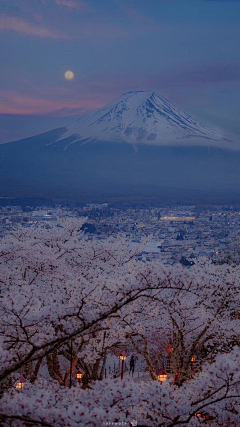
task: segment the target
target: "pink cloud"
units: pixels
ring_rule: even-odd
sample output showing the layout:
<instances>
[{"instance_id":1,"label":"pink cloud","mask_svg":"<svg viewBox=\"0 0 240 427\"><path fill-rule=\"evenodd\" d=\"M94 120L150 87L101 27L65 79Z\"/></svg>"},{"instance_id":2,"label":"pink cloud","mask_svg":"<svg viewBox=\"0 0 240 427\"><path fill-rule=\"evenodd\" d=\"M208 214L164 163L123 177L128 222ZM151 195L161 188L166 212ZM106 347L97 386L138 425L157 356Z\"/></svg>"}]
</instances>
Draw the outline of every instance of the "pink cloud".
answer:
<instances>
[{"instance_id":1,"label":"pink cloud","mask_svg":"<svg viewBox=\"0 0 240 427\"><path fill-rule=\"evenodd\" d=\"M61 99L57 100L51 99L41 98L37 96L26 95L13 91L0 91L0 114L10 114L33 115L46 115L50 114L59 116L64 115L74 115L95 110L106 104L105 100L100 98L96 100L86 95L78 98L80 99Z\"/></svg>"},{"instance_id":2,"label":"pink cloud","mask_svg":"<svg viewBox=\"0 0 240 427\"><path fill-rule=\"evenodd\" d=\"M12 15L0 14L0 31L13 31L19 33L23 35L40 37L40 38L63 39L67 39L71 37L55 32L55 31L42 26L38 24L30 23L23 19Z\"/></svg>"}]
</instances>

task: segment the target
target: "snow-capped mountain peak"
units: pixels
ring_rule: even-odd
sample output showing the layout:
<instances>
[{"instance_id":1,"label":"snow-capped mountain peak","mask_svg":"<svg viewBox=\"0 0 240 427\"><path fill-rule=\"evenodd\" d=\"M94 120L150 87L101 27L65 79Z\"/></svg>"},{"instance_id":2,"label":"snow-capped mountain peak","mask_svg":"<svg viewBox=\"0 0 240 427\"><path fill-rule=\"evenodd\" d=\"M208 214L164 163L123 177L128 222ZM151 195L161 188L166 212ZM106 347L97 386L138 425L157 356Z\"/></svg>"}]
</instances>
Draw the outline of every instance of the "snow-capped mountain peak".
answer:
<instances>
[{"instance_id":1,"label":"snow-capped mountain peak","mask_svg":"<svg viewBox=\"0 0 240 427\"><path fill-rule=\"evenodd\" d=\"M181 110L153 91L139 91L137 92L128 92L95 112L82 117L67 126L61 140L71 137L71 143L82 140L84 143L89 140L99 141L126 142L134 145L138 144L159 145L209 145L222 147L231 145L235 143L229 141L223 130L200 122Z\"/></svg>"}]
</instances>

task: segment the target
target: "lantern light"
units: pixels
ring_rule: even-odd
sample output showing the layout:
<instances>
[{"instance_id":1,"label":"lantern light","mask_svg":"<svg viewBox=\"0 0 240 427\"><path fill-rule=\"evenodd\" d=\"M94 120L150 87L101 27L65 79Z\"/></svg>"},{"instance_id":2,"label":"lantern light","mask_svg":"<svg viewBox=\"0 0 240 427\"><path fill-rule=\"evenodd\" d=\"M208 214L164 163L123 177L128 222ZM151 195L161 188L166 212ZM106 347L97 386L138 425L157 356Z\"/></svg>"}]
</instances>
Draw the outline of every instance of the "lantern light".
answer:
<instances>
[{"instance_id":1,"label":"lantern light","mask_svg":"<svg viewBox=\"0 0 240 427\"><path fill-rule=\"evenodd\" d=\"M81 381L83 377L85 372L84 371L80 369L80 371L79 369L76 373L76 379L80 382Z\"/></svg>"},{"instance_id":2,"label":"lantern light","mask_svg":"<svg viewBox=\"0 0 240 427\"><path fill-rule=\"evenodd\" d=\"M162 369L159 369L157 372L157 376L159 381L161 382L166 381L167 377L167 373Z\"/></svg>"},{"instance_id":3,"label":"lantern light","mask_svg":"<svg viewBox=\"0 0 240 427\"><path fill-rule=\"evenodd\" d=\"M19 380L16 384L16 389L23 389L24 385L24 383L20 381Z\"/></svg>"},{"instance_id":4,"label":"lantern light","mask_svg":"<svg viewBox=\"0 0 240 427\"><path fill-rule=\"evenodd\" d=\"M77 380L78 379L82 379L83 375L81 372L77 372L76 375Z\"/></svg>"},{"instance_id":5,"label":"lantern light","mask_svg":"<svg viewBox=\"0 0 240 427\"><path fill-rule=\"evenodd\" d=\"M124 350L119 356L119 358L122 362L121 376L121 380L123 380L124 366L124 361L125 361L127 357L127 354Z\"/></svg>"},{"instance_id":6,"label":"lantern light","mask_svg":"<svg viewBox=\"0 0 240 427\"><path fill-rule=\"evenodd\" d=\"M191 370L194 374L194 363L196 360L196 356L194 356L196 355L192 356L191 361Z\"/></svg>"},{"instance_id":7,"label":"lantern light","mask_svg":"<svg viewBox=\"0 0 240 427\"><path fill-rule=\"evenodd\" d=\"M26 379L21 375L20 375L17 381L15 387L17 387L15 388L19 390L23 389L24 385L24 384L26 381Z\"/></svg>"},{"instance_id":8,"label":"lantern light","mask_svg":"<svg viewBox=\"0 0 240 427\"><path fill-rule=\"evenodd\" d=\"M127 353L126 352L122 352L119 356L120 360L125 361L127 357Z\"/></svg>"},{"instance_id":9,"label":"lantern light","mask_svg":"<svg viewBox=\"0 0 240 427\"><path fill-rule=\"evenodd\" d=\"M212 419L214 419L210 417L208 413L204 412L200 413L196 413L195 416L200 419L204 421L208 421Z\"/></svg>"}]
</instances>

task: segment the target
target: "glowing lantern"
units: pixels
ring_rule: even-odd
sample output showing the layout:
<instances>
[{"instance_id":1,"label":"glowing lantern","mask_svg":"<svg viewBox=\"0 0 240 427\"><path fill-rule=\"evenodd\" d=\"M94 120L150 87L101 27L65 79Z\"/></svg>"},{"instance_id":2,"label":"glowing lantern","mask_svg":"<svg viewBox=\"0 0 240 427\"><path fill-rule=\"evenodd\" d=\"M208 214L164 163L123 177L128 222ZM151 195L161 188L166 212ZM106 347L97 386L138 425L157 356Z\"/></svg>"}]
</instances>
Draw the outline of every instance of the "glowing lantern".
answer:
<instances>
[{"instance_id":1,"label":"glowing lantern","mask_svg":"<svg viewBox=\"0 0 240 427\"><path fill-rule=\"evenodd\" d=\"M77 372L76 375L77 380L78 379L82 379L82 378L84 374L80 373L82 372Z\"/></svg>"},{"instance_id":2,"label":"glowing lantern","mask_svg":"<svg viewBox=\"0 0 240 427\"><path fill-rule=\"evenodd\" d=\"M161 383L164 381L166 381L167 377L167 373L162 369L161 369L157 371L157 375L158 379Z\"/></svg>"},{"instance_id":3,"label":"glowing lantern","mask_svg":"<svg viewBox=\"0 0 240 427\"><path fill-rule=\"evenodd\" d=\"M119 356L120 360L125 361L127 357L127 353L126 352L122 352Z\"/></svg>"},{"instance_id":4,"label":"glowing lantern","mask_svg":"<svg viewBox=\"0 0 240 427\"><path fill-rule=\"evenodd\" d=\"M191 371L194 372L194 363L196 360L196 356L192 356L191 361Z\"/></svg>"},{"instance_id":5,"label":"glowing lantern","mask_svg":"<svg viewBox=\"0 0 240 427\"><path fill-rule=\"evenodd\" d=\"M23 389L24 385L24 384L26 381L26 379L21 375L18 379L15 386L16 388L16 389L20 390Z\"/></svg>"},{"instance_id":6,"label":"glowing lantern","mask_svg":"<svg viewBox=\"0 0 240 427\"><path fill-rule=\"evenodd\" d=\"M127 353L126 352L122 352L119 356L119 358L122 362L121 378L123 380L124 365L124 361L125 361L127 357Z\"/></svg>"},{"instance_id":7,"label":"glowing lantern","mask_svg":"<svg viewBox=\"0 0 240 427\"><path fill-rule=\"evenodd\" d=\"M79 384L82 379L84 375L84 371L80 370L76 373L76 378L79 382Z\"/></svg>"},{"instance_id":8,"label":"glowing lantern","mask_svg":"<svg viewBox=\"0 0 240 427\"><path fill-rule=\"evenodd\" d=\"M22 389L24 387L24 383L20 381L19 380L16 384L16 389Z\"/></svg>"}]
</instances>

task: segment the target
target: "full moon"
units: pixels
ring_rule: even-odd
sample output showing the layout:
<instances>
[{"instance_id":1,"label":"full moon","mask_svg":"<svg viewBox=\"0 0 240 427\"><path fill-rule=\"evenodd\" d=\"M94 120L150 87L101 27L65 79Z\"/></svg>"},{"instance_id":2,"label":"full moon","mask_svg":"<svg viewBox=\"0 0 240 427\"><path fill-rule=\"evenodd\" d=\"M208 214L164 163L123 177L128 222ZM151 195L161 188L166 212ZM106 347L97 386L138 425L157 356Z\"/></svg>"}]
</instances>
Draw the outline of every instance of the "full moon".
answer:
<instances>
[{"instance_id":1,"label":"full moon","mask_svg":"<svg viewBox=\"0 0 240 427\"><path fill-rule=\"evenodd\" d=\"M72 80L74 77L74 73L72 71L68 70L69 71L66 71L64 75L67 80Z\"/></svg>"}]
</instances>

